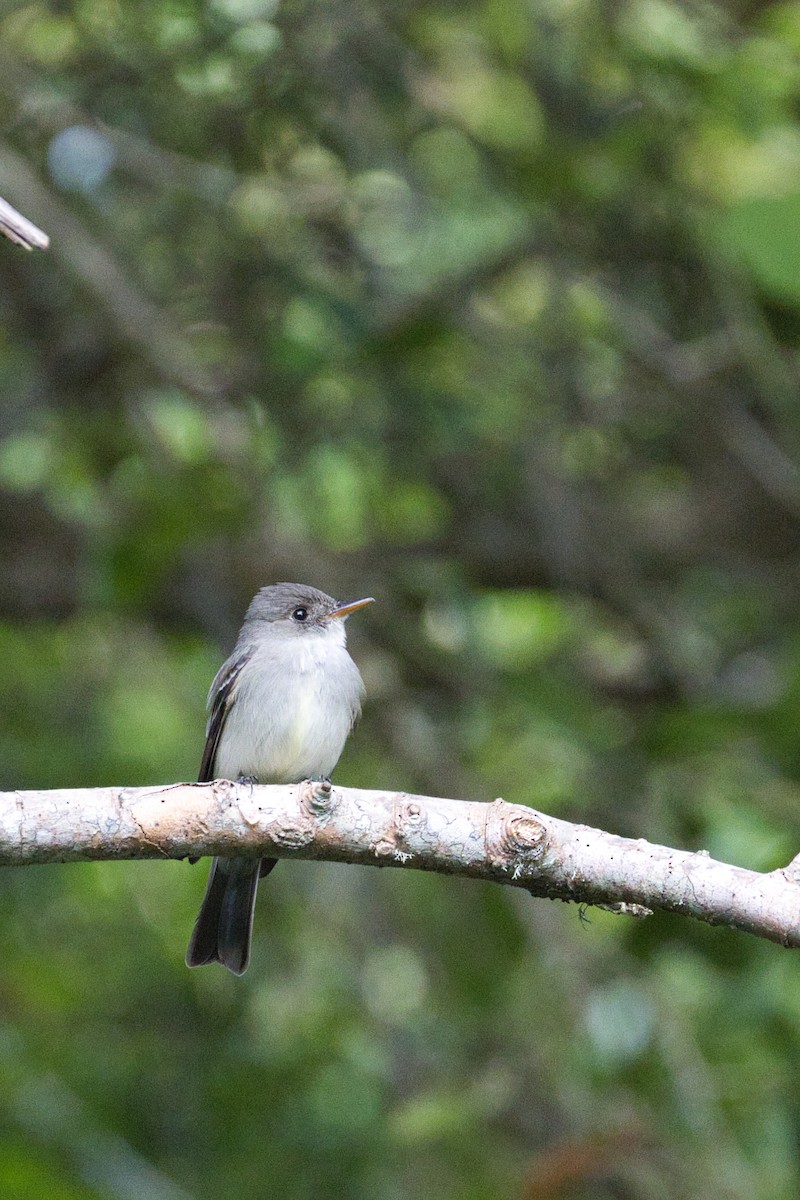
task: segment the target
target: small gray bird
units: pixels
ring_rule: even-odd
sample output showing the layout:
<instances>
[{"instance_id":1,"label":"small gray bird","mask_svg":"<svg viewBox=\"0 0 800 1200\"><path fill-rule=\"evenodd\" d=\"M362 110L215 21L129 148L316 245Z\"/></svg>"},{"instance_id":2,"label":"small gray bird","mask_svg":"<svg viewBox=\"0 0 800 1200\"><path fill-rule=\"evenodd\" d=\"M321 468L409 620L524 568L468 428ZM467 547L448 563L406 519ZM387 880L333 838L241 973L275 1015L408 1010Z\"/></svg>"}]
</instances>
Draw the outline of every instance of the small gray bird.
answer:
<instances>
[{"instance_id":1,"label":"small gray bird","mask_svg":"<svg viewBox=\"0 0 800 1200\"><path fill-rule=\"evenodd\" d=\"M318 589L302 584L280 583L260 589L250 604L233 652L213 680L208 699L210 711L199 781L248 778L260 783L290 783L330 776L360 710L364 688L361 676L346 648L345 617L374 600L370 597L342 605ZM219 961L237 975L245 971L249 958L254 907L259 878L274 869L277 859L214 858L203 902L194 927L185 961L191 967Z\"/></svg>"}]
</instances>

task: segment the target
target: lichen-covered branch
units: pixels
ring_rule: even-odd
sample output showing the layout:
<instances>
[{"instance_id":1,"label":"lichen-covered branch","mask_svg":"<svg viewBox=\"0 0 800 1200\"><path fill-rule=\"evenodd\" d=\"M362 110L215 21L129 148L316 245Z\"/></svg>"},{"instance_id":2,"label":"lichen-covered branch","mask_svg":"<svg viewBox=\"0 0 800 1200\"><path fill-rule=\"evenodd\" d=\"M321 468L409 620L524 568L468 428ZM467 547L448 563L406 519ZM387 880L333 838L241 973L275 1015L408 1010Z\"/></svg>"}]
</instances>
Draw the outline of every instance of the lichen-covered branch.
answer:
<instances>
[{"instance_id":1,"label":"lichen-covered branch","mask_svg":"<svg viewBox=\"0 0 800 1200\"><path fill-rule=\"evenodd\" d=\"M289 786L252 786L221 780L208 784L180 784L146 788L109 788L0 793L0 866L95 859L174 858L220 854L247 854L415 868L497 882L525 889L533 895L607 906L637 915L656 908L683 913L711 923L739 928L788 946L800 946L800 861L765 875L715 861L705 852L680 851L570 823L500 800L482 803L349 788L307 782Z\"/></svg>"}]
</instances>

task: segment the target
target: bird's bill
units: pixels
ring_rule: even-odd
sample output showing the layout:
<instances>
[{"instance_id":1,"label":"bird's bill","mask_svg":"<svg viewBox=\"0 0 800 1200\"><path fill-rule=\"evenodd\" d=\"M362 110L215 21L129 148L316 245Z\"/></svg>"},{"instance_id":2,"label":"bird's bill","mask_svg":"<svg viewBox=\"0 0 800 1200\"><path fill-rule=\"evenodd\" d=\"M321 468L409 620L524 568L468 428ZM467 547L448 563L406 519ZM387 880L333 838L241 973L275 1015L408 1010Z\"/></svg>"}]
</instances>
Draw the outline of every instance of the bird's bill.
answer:
<instances>
[{"instance_id":1,"label":"bird's bill","mask_svg":"<svg viewBox=\"0 0 800 1200\"><path fill-rule=\"evenodd\" d=\"M352 613L374 601L374 597L367 597L343 605L339 605L326 615L328 619L339 618L345 618Z\"/></svg>"}]
</instances>

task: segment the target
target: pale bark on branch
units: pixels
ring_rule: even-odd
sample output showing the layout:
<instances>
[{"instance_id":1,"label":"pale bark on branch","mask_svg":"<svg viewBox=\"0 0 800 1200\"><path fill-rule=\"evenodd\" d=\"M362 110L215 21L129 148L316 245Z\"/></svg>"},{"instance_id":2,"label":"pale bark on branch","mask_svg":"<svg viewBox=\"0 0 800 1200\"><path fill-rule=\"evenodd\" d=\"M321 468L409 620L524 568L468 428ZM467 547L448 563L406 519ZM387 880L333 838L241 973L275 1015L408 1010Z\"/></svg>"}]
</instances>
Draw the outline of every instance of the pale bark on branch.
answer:
<instances>
[{"instance_id":1,"label":"pale bark on branch","mask_svg":"<svg viewBox=\"0 0 800 1200\"><path fill-rule=\"evenodd\" d=\"M0 866L69 861L197 857L215 854L297 858L422 869L507 884L539 896L613 908L639 917L656 908L686 914L707 922L738 928L790 947L800 946L800 861L765 875L715 861L705 852L681 851L571 823L501 800L483 803L305 783L288 786L257 786L221 780L208 784L180 784L143 788L107 788L0 793Z\"/></svg>"}]
</instances>

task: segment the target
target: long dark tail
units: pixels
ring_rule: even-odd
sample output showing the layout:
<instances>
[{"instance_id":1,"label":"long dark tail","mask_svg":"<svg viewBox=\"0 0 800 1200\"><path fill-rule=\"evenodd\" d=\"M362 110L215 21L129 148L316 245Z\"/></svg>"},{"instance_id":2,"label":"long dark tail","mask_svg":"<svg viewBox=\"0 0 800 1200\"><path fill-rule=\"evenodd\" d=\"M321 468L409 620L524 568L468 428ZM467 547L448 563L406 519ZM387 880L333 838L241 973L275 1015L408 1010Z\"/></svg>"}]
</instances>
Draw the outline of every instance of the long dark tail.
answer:
<instances>
[{"instance_id":1,"label":"long dark tail","mask_svg":"<svg viewBox=\"0 0 800 1200\"><path fill-rule=\"evenodd\" d=\"M194 967L218 961L239 976L246 970L249 959L254 909L259 878L272 870L278 860L237 858L213 858L205 895L192 934L186 956L187 966Z\"/></svg>"}]
</instances>

